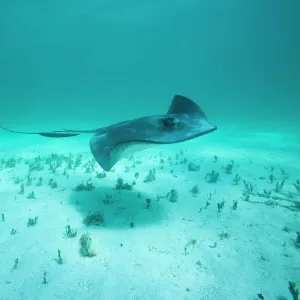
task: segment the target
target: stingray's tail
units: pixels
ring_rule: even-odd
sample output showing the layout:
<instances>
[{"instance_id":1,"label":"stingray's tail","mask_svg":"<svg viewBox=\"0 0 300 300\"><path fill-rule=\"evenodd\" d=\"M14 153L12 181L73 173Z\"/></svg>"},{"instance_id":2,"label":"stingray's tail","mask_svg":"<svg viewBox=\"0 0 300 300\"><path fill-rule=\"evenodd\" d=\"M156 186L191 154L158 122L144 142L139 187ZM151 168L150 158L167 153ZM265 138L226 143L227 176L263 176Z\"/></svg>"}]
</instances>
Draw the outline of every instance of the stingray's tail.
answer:
<instances>
[{"instance_id":1,"label":"stingray's tail","mask_svg":"<svg viewBox=\"0 0 300 300\"><path fill-rule=\"evenodd\" d=\"M80 134L95 133L98 131L94 130L62 130L58 131L42 132L30 132L16 131L9 129L6 128L0 125L0 129L1 128L6 131L19 134L23 134L40 135L46 137L52 137L56 138L69 137L76 136Z\"/></svg>"}]
</instances>

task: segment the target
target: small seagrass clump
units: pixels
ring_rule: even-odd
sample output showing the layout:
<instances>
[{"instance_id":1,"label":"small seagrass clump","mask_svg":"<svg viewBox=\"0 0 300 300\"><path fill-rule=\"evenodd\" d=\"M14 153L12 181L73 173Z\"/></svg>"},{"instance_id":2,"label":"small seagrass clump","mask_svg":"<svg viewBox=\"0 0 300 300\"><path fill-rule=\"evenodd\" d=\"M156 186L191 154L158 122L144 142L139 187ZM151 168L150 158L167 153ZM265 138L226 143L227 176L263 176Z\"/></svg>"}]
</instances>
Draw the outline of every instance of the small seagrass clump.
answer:
<instances>
[{"instance_id":1,"label":"small seagrass clump","mask_svg":"<svg viewBox=\"0 0 300 300\"><path fill-rule=\"evenodd\" d=\"M14 264L12 270L16 270L18 268L19 264L19 260L17 257L14 262Z\"/></svg>"},{"instance_id":2,"label":"small seagrass clump","mask_svg":"<svg viewBox=\"0 0 300 300\"><path fill-rule=\"evenodd\" d=\"M35 193L32 191L31 194L30 192L26 198L29 199L36 199Z\"/></svg>"},{"instance_id":3,"label":"small seagrass clump","mask_svg":"<svg viewBox=\"0 0 300 300\"><path fill-rule=\"evenodd\" d=\"M33 162L28 165L29 169L29 172L37 171L41 171L44 170L44 167L40 161L35 161Z\"/></svg>"},{"instance_id":4,"label":"small seagrass clump","mask_svg":"<svg viewBox=\"0 0 300 300\"><path fill-rule=\"evenodd\" d=\"M178 201L178 192L174 189L171 190L171 191L167 193L166 197L169 201L173 203Z\"/></svg>"},{"instance_id":5,"label":"small seagrass clump","mask_svg":"<svg viewBox=\"0 0 300 300\"><path fill-rule=\"evenodd\" d=\"M226 232L222 231L222 232L220 235L219 233L219 237L221 240L230 238L230 235Z\"/></svg>"},{"instance_id":6,"label":"small seagrass clump","mask_svg":"<svg viewBox=\"0 0 300 300\"><path fill-rule=\"evenodd\" d=\"M102 172L97 172L96 176L94 177L102 179L106 177L107 177L106 172L104 171Z\"/></svg>"},{"instance_id":7,"label":"small seagrass clump","mask_svg":"<svg viewBox=\"0 0 300 300\"><path fill-rule=\"evenodd\" d=\"M6 161L2 160L2 164L3 163L5 168L14 168L17 164L17 160L15 158L11 158Z\"/></svg>"},{"instance_id":8,"label":"small seagrass clump","mask_svg":"<svg viewBox=\"0 0 300 300\"><path fill-rule=\"evenodd\" d=\"M70 227L72 226L68 225L66 227L65 236L68 238L72 238L76 237L77 233L77 230Z\"/></svg>"},{"instance_id":9,"label":"small seagrass clump","mask_svg":"<svg viewBox=\"0 0 300 300\"><path fill-rule=\"evenodd\" d=\"M57 182L53 180L50 185L50 186L52 189L56 189L58 186Z\"/></svg>"},{"instance_id":10,"label":"small seagrass clump","mask_svg":"<svg viewBox=\"0 0 300 300\"><path fill-rule=\"evenodd\" d=\"M228 174L232 174L233 167L234 165L234 163L231 159L230 163L228 163L225 167L225 173Z\"/></svg>"},{"instance_id":11,"label":"small seagrass clump","mask_svg":"<svg viewBox=\"0 0 300 300\"><path fill-rule=\"evenodd\" d=\"M14 184L20 184L22 182L22 178L21 180L20 177L17 176L14 180ZM1 169L1 168L0 167L0 169Z\"/></svg>"},{"instance_id":12,"label":"small seagrass clump","mask_svg":"<svg viewBox=\"0 0 300 300\"><path fill-rule=\"evenodd\" d=\"M195 164L195 163L192 162L188 164L188 171L195 172L195 171L199 171L200 169L200 165Z\"/></svg>"},{"instance_id":13,"label":"small seagrass clump","mask_svg":"<svg viewBox=\"0 0 300 300\"><path fill-rule=\"evenodd\" d=\"M281 183L277 182L275 187L275 191L276 193L280 193L282 191L285 181L284 179Z\"/></svg>"},{"instance_id":14,"label":"small seagrass clump","mask_svg":"<svg viewBox=\"0 0 300 300\"><path fill-rule=\"evenodd\" d=\"M119 190L132 190L133 187L134 186L127 183L124 183L124 182L123 178L119 177L117 180L117 182L115 186L116 189Z\"/></svg>"},{"instance_id":15,"label":"small seagrass clump","mask_svg":"<svg viewBox=\"0 0 300 300\"><path fill-rule=\"evenodd\" d=\"M47 277L47 273L48 272L44 271L43 276L43 282L42 280L43 284L47 284L48 282Z\"/></svg>"},{"instance_id":16,"label":"small seagrass clump","mask_svg":"<svg viewBox=\"0 0 300 300\"><path fill-rule=\"evenodd\" d=\"M206 180L210 183L216 183L219 179L219 172L216 172L215 170L211 170L213 171L207 173L205 177Z\"/></svg>"},{"instance_id":17,"label":"small seagrass clump","mask_svg":"<svg viewBox=\"0 0 300 300\"><path fill-rule=\"evenodd\" d=\"M222 213L221 212L224 207L225 201L224 200L221 202L217 203L218 213Z\"/></svg>"},{"instance_id":18,"label":"small seagrass clump","mask_svg":"<svg viewBox=\"0 0 300 300\"><path fill-rule=\"evenodd\" d=\"M143 181L143 182L147 183L148 182L153 182L156 178L156 171L157 170L154 169L150 170Z\"/></svg>"},{"instance_id":19,"label":"small seagrass clump","mask_svg":"<svg viewBox=\"0 0 300 300\"><path fill-rule=\"evenodd\" d=\"M90 214L84 218L83 223L87 226L101 226L104 222L104 217L103 213L99 212L95 212Z\"/></svg>"},{"instance_id":20,"label":"small seagrass clump","mask_svg":"<svg viewBox=\"0 0 300 300\"><path fill-rule=\"evenodd\" d=\"M232 209L235 210L237 209L238 202L239 201L235 200L234 199Z\"/></svg>"},{"instance_id":21,"label":"small seagrass clump","mask_svg":"<svg viewBox=\"0 0 300 300\"><path fill-rule=\"evenodd\" d=\"M233 178L233 183L234 185L238 185L239 184L241 180L241 176L239 174L235 174L237 175Z\"/></svg>"},{"instance_id":22,"label":"small seagrass clump","mask_svg":"<svg viewBox=\"0 0 300 300\"><path fill-rule=\"evenodd\" d=\"M24 195L25 189L24 183L21 183L20 188L19 194Z\"/></svg>"},{"instance_id":23,"label":"small seagrass clump","mask_svg":"<svg viewBox=\"0 0 300 300\"><path fill-rule=\"evenodd\" d=\"M43 182L43 177L39 177L39 179L37 183L36 182L36 186L42 186Z\"/></svg>"},{"instance_id":24,"label":"small seagrass clump","mask_svg":"<svg viewBox=\"0 0 300 300\"><path fill-rule=\"evenodd\" d=\"M250 195L251 193L252 195L254 191L254 187L251 182L246 182L245 180L243 181L244 185L244 193Z\"/></svg>"},{"instance_id":25,"label":"small seagrass clump","mask_svg":"<svg viewBox=\"0 0 300 300\"><path fill-rule=\"evenodd\" d=\"M300 193L300 180L298 179L299 180L295 180L297 181L293 184L295 188L297 191L298 192Z\"/></svg>"},{"instance_id":26,"label":"small seagrass clump","mask_svg":"<svg viewBox=\"0 0 300 300\"><path fill-rule=\"evenodd\" d=\"M90 191L94 189L95 189L95 187L93 183L92 184L91 180L88 180L85 185L83 182L77 185L74 189L74 191Z\"/></svg>"},{"instance_id":27,"label":"small seagrass clump","mask_svg":"<svg viewBox=\"0 0 300 300\"><path fill-rule=\"evenodd\" d=\"M294 282L289 281L289 290L293 298L293 300L299 300L300 296L300 292L298 288L296 287L296 283Z\"/></svg>"},{"instance_id":28,"label":"small seagrass clump","mask_svg":"<svg viewBox=\"0 0 300 300\"><path fill-rule=\"evenodd\" d=\"M96 255L95 252L91 249L92 239L89 233L85 233L81 235L79 243L80 245L80 254L84 257L92 257Z\"/></svg>"},{"instance_id":29,"label":"small seagrass clump","mask_svg":"<svg viewBox=\"0 0 300 300\"><path fill-rule=\"evenodd\" d=\"M103 199L103 204L106 205L112 205L114 202L112 195L106 194L105 199Z\"/></svg>"},{"instance_id":30,"label":"small seagrass clump","mask_svg":"<svg viewBox=\"0 0 300 300\"><path fill-rule=\"evenodd\" d=\"M32 227L36 225L38 220L38 217L37 216L33 218L29 218L27 223L27 227Z\"/></svg>"},{"instance_id":31,"label":"small seagrass clump","mask_svg":"<svg viewBox=\"0 0 300 300\"><path fill-rule=\"evenodd\" d=\"M198 184L197 184L195 185L194 185L190 191L193 195L194 197L198 195L200 191L199 188Z\"/></svg>"},{"instance_id":32,"label":"small seagrass clump","mask_svg":"<svg viewBox=\"0 0 300 300\"><path fill-rule=\"evenodd\" d=\"M191 239L186 243L185 247L190 247L191 245L194 249L195 244L196 246L197 240L195 239Z\"/></svg>"},{"instance_id":33,"label":"small seagrass clump","mask_svg":"<svg viewBox=\"0 0 300 300\"><path fill-rule=\"evenodd\" d=\"M146 203L146 209L149 209L150 208L151 200L150 198L147 198L145 199Z\"/></svg>"},{"instance_id":34,"label":"small seagrass clump","mask_svg":"<svg viewBox=\"0 0 300 300\"><path fill-rule=\"evenodd\" d=\"M94 189L95 189L95 187L93 183L92 184L91 180L89 180L86 182L85 189L86 191L90 191Z\"/></svg>"},{"instance_id":35,"label":"small seagrass clump","mask_svg":"<svg viewBox=\"0 0 300 300\"><path fill-rule=\"evenodd\" d=\"M61 256L61 252L58 248L58 255L56 259L56 262L61 265L62 263L63 265L63 260Z\"/></svg>"}]
</instances>

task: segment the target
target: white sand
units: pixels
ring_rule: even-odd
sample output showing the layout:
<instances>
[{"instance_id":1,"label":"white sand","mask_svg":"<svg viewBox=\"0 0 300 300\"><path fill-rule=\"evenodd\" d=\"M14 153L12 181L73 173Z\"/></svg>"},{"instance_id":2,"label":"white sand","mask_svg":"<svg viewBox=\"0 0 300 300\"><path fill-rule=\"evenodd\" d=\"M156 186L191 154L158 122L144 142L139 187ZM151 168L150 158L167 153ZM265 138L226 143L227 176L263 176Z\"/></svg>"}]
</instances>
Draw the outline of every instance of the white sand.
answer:
<instances>
[{"instance_id":1,"label":"white sand","mask_svg":"<svg viewBox=\"0 0 300 300\"><path fill-rule=\"evenodd\" d=\"M186 143L147 150L136 154L133 161L124 159L103 179L95 178L96 171L103 172L98 165L92 174L86 174L83 164L92 159L88 146L88 136L59 140L1 133L0 159L23 158L14 168L7 168L3 165L0 171L0 213L5 215L5 221L0 221L0 300L65 299L96 300L125 299L196 299L258 299L257 294L262 293L266 299L293 299L288 289L288 281L295 281L300 288L300 249L295 248L296 232L300 230L299 219L300 203L295 212L283 206L295 207L300 199L293 184L300 176L300 138L292 134L268 132L257 134L250 132L234 136L230 130L226 133L219 131ZM68 155L70 153L83 153L83 163L75 172L68 171L69 179L64 175L65 163L53 174L46 164L44 170L31 172L33 179L31 186L26 186L28 171L27 159L31 160L38 156L46 157L53 153ZM250 202L243 201L244 180L253 184L255 194L274 189L276 183L286 179L281 193L272 192L271 196L277 196L287 200L278 200L250 195ZM84 232L89 232L92 238L92 248L96 253L96 257L84 258L79 254L79 239ZM90 212L103 211L105 221L103 226L86 226L82 221ZM114 187L119 176L131 184L137 171L140 175L132 191L118 191ZM91 178L96 188L91 191L74 192L74 186ZM179 199L174 204L164 197L157 201L157 195L164 196L172 189L177 189ZM209 183L203 177L214 169L221 174L218 183ZM67 224L79 231L75 238L65 238L64 233ZM144 184L143 180L151 168L156 168L156 180ZM25 184L25 195L19 194L20 185L13 182L18 176ZM224 168L231 160L235 161L232 174L226 174ZM28 218L38 216L38 223L32 227L27 227ZM187 171L190 161L200 166L200 171ZM237 172L243 177L239 185L233 185L232 181ZM195 198L190 191L196 183L201 191ZM106 194L112 195L113 204L103 205ZM59 185L53 190L47 183L52 177ZM57 264L57 249L60 249L64 264ZM224 209L218 214L217 204L225 200ZM30 199L26 197L32 190L38 199ZM151 199L150 209L146 209L146 197ZM43 186L36 186L39 177L43 177ZM230 234L228 238L220 239L221 232ZM272 172L275 177L273 185L268 178ZM164 168L160 169L160 158L165 159ZM138 160L143 162L132 169L133 162ZM238 201L237 210L232 209L234 199ZM47 272L47 284L43 283L44 272ZM193 239L197 240L195 245L186 245ZM16 235L11 235L12 227L17 230ZM16 257L19 265L13 270ZM179 164L185 157L188 163ZM217 162L213 163L214 155L218 156ZM125 172L125 166L130 167L130 172ZM134 222L134 227L130 229L130 222ZM281 167L287 173L282 175ZM204 209L207 200L210 205Z\"/></svg>"}]
</instances>

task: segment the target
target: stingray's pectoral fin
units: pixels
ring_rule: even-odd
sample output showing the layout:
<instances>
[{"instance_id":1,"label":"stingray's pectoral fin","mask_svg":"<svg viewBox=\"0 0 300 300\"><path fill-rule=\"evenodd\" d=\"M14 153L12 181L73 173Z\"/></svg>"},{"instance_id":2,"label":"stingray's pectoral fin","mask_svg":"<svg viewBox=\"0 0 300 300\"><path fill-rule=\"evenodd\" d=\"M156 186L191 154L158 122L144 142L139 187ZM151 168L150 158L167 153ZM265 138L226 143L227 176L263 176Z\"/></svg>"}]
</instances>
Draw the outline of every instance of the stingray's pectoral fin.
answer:
<instances>
[{"instance_id":1,"label":"stingray's pectoral fin","mask_svg":"<svg viewBox=\"0 0 300 300\"><path fill-rule=\"evenodd\" d=\"M149 145L156 145L152 143L134 141L130 140L131 141L124 141L120 142L120 140L116 139L116 136L108 132L107 132L103 134L98 134L94 136L90 139L90 148L93 155L95 159L102 168L107 172L111 170L120 159L130 157L133 153L145 149L149 148Z\"/></svg>"},{"instance_id":2,"label":"stingray's pectoral fin","mask_svg":"<svg viewBox=\"0 0 300 300\"><path fill-rule=\"evenodd\" d=\"M106 171L110 171L116 162L113 162L110 156L111 150L113 149L114 145L108 141L110 140L107 136L107 134L103 134L101 135L97 135L93 136L90 140L90 149L95 159L102 168Z\"/></svg>"}]
</instances>

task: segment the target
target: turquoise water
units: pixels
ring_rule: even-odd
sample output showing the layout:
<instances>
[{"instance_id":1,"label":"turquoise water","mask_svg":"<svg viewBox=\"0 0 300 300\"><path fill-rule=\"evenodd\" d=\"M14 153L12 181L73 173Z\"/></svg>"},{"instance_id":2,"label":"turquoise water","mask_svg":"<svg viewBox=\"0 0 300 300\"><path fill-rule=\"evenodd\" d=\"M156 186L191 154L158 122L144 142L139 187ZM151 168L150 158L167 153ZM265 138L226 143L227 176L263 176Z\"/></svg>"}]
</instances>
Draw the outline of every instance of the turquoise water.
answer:
<instances>
[{"instance_id":1,"label":"turquoise water","mask_svg":"<svg viewBox=\"0 0 300 300\"><path fill-rule=\"evenodd\" d=\"M1 39L0 56L0 97L2 105L0 116L3 123L18 127L21 122L29 127L39 124L50 124L58 128L60 123L79 124L113 122L146 114L165 112L174 94L182 94L200 103L216 121L225 123L251 121L283 123L298 120L300 68L299 0L281 1L237 1L177 1L88 1L41 1L22 2L0 1L0 35Z\"/></svg>"},{"instance_id":2,"label":"turquoise water","mask_svg":"<svg viewBox=\"0 0 300 300\"><path fill-rule=\"evenodd\" d=\"M94 1L65 0L39 1L1 0L0 8L0 125L19 131L31 131L98 128L138 117L166 113L175 93L189 97L203 109L211 123L218 127L217 131L189 142L136 153L128 160L121 160L103 179L98 176L104 171L94 161L89 148L89 135L66 139L48 139L37 136L24 136L0 131L0 275L0 300L78 299L85 300L183 300L263 299L293 299L289 281L300 287L299 232L300 191L297 182L300 178L300 0L242 0ZM79 250L80 237L87 232L91 235L96 256L85 258ZM98 226L88 226L83 221L88 215L100 211L105 221ZM115 184L121 176L127 184L135 182L132 190L117 190ZM65 238L65 228L68 224L79 232L75 238ZM76 186L91 181L95 187L90 191L77 191ZM213 183L206 179L212 170L219 171L220 179ZM156 172L155 182L143 182L153 168ZM177 190L179 197L175 202L167 198L171 190ZM26 226L28 218L38 218L37 226ZM79 166L73 170L76 155L83 155ZM238 185L234 183L235 174L242 176ZM192 195L191 188L199 186L199 193ZM63 258L62 265L57 258L58 248ZM226 172L228 164L232 164L233 173ZM190 172L190 163L200 168ZM52 188L49 180L57 182L58 187ZM255 191L244 191L252 183ZM225 205L221 213L218 209L223 200ZM19 193L23 182L26 192ZM50 162L58 168L53 173ZM233 201L238 201L238 209L234 208ZM37 199L29 196L33 190ZM37 163L39 168L30 168Z\"/></svg>"}]
</instances>

